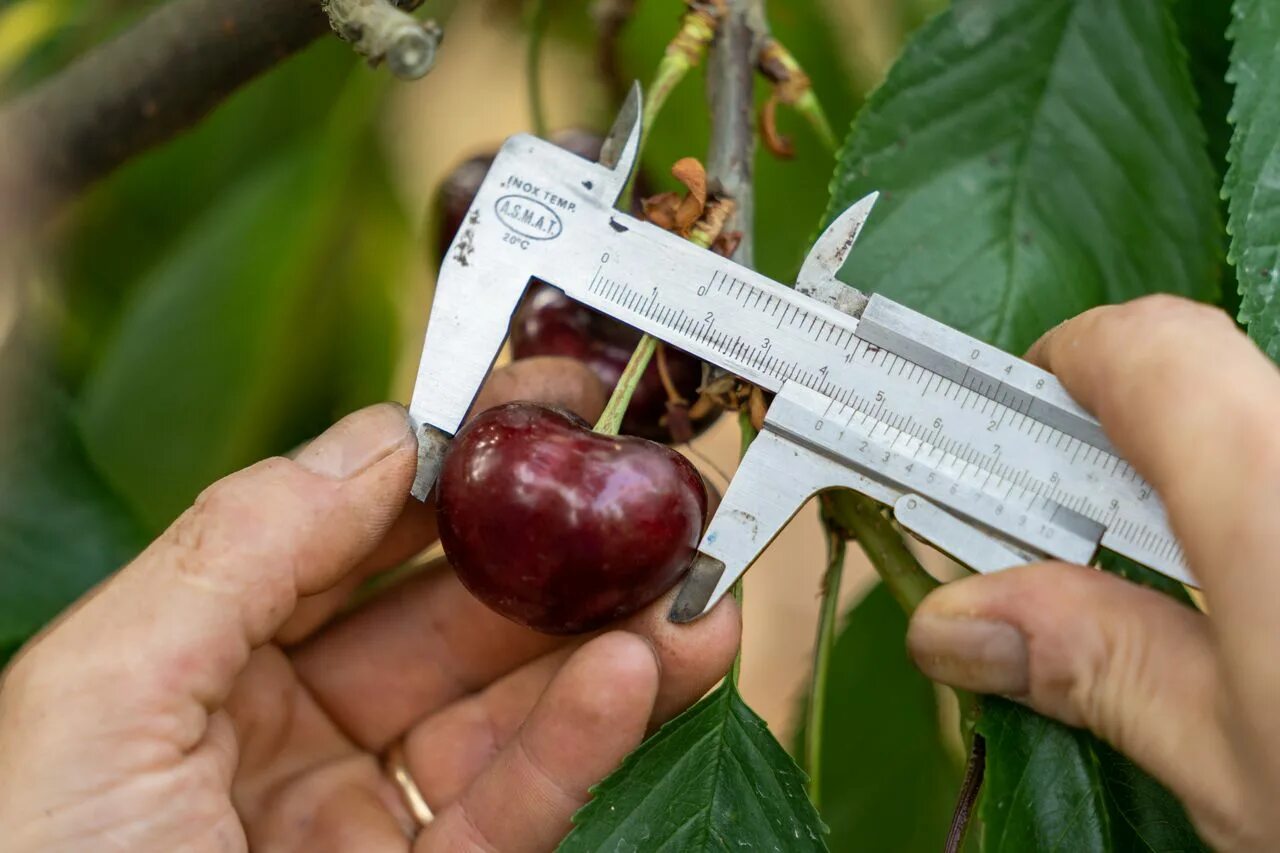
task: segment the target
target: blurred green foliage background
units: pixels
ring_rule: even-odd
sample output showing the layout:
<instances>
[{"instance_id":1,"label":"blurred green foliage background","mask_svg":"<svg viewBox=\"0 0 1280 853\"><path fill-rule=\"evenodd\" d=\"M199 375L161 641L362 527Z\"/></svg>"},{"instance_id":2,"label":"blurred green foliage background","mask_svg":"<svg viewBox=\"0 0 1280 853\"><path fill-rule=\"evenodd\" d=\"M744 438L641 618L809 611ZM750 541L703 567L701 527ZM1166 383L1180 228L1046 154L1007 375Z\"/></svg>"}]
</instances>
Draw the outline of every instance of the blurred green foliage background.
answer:
<instances>
[{"instance_id":1,"label":"blurred green foliage background","mask_svg":"<svg viewBox=\"0 0 1280 853\"><path fill-rule=\"evenodd\" d=\"M381 70L369 69L341 41L328 36L231 97L194 130L130 163L86 193L56 224L45 258L7 275L3 441L0 498L10 510L0 520L0 650L11 652L28 634L172 520L210 481L265 456L286 452L349 410L383 398L406 398L406 364L413 362L431 287L425 199L452 163L528 123L525 112L498 121L490 136L480 137L474 120L456 122ZM773 7L771 24L808 70L836 128L844 128L904 37L938 2L911 0L887 4L794 0ZM19 93L136 20L151 3L15 0L0 7L0 86ZM758 266L785 280L793 274L824 209L833 162L802 123L784 111L783 130L797 140L800 157L787 163L759 154ZM708 131L701 74L694 74L678 89L657 125L644 167L662 186L675 159L705 153ZM458 13L453 3L426 4L450 31L440 63L462 62L480 39L522 45L526 11L518 1L488 0ZM676 28L681 0L648 0L624 32L617 57L623 73L644 81ZM596 74L548 74L548 96L557 126L607 127L614 107ZM596 45L589 3L554 0L547 51L549 65L592 70ZM471 104L483 104L489 87L523 88L523 80L495 79L474 67L466 74ZM427 184L398 151L421 145L437 154ZM66 470L62 487L34 489L47 470Z\"/></svg>"}]
</instances>

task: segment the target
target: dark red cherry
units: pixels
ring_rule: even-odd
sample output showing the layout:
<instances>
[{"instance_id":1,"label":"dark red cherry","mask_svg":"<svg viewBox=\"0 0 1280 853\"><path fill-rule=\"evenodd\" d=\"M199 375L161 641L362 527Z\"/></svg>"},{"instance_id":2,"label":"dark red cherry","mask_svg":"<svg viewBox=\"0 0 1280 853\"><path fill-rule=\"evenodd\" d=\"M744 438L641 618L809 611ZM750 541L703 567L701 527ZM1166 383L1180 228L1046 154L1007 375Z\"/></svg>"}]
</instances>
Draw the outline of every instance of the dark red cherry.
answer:
<instances>
[{"instance_id":1,"label":"dark red cherry","mask_svg":"<svg viewBox=\"0 0 1280 853\"><path fill-rule=\"evenodd\" d=\"M567 297L562 291L541 282L533 282L513 318L510 335L513 356L517 359L542 355L570 356L586 363L610 392L617 383L640 337L639 332ZM666 442L673 441L672 433L663 420L667 413L668 392L662 382L656 355L641 380L631 400L621 428L623 433ZM685 352L668 347L664 355L669 376L678 393L690 403L697 399L702 377L702 362ZM695 434L710 424L713 418L706 418L694 423Z\"/></svg>"},{"instance_id":2,"label":"dark red cherry","mask_svg":"<svg viewBox=\"0 0 1280 853\"><path fill-rule=\"evenodd\" d=\"M708 501L700 474L684 457L662 445L639 438L596 434L574 415L529 403L511 403L482 412L457 434L445 458L436 491L441 542L462 583L481 601L514 621L547 633L586 632L638 611L674 585L692 561L703 526Z\"/></svg>"}]
</instances>

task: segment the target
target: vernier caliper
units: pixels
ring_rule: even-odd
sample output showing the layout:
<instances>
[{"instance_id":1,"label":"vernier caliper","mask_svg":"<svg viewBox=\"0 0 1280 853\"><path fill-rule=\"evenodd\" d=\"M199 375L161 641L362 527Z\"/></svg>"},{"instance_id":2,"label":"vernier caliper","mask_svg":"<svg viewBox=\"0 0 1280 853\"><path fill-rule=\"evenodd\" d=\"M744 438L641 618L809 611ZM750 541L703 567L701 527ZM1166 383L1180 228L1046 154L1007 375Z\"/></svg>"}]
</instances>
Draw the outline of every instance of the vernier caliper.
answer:
<instances>
[{"instance_id":1,"label":"vernier caliper","mask_svg":"<svg viewBox=\"0 0 1280 853\"><path fill-rule=\"evenodd\" d=\"M836 278L875 202L875 194L856 203L833 222L809 252L793 289L613 208L635 164L639 134L639 89L632 91L595 164L528 134L513 136L501 147L441 267L410 411L420 442L414 496L427 499L451 436L458 430L504 342L513 313L531 278L543 280L593 308L775 393L761 432L745 455L704 537L671 614L678 622L696 618L715 604L808 499L821 490L845 486L890 506L900 525L976 571L989 572L1047 558L1089 564L1103 546L1182 582L1194 583L1157 495L1113 449L1094 418L1076 404L1051 374L883 297L866 297Z\"/></svg>"}]
</instances>

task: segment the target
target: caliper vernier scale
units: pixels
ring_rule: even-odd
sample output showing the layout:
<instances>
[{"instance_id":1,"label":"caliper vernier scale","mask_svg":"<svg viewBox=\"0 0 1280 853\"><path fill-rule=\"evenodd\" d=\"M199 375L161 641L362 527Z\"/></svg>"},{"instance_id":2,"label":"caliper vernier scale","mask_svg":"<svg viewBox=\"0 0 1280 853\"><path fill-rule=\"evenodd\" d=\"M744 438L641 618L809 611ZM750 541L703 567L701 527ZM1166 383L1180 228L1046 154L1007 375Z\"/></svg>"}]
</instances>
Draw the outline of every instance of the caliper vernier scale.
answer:
<instances>
[{"instance_id":1,"label":"caliper vernier scale","mask_svg":"<svg viewBox=\"0 0 1280 853\"><path fill-rule=\"evenodd\" d=\"M1194 583L1159 500L1147 483L1112 449L1095 419L1077 405L1051 374L880 296L867 297L835 279L877 197L864 198L835 220L811 250L792 289L613 208L633 168L639 140L639 88L633 90L595 164L528 134L511 137L498 153L441 267L410 411L421 444L414 496L425 500L436 478L447 443L463 421L508 332L512 314L532 277L545 281L585 304L775 393L762 432L745 455L707 531L671 614L676 621L690 621L710 609L810 497L824 489L846 486L890 506L902 526L974 570L988 572L1047 558L1088 564L1103 546L1182 582Z\"/></svg>"}]
</instances>

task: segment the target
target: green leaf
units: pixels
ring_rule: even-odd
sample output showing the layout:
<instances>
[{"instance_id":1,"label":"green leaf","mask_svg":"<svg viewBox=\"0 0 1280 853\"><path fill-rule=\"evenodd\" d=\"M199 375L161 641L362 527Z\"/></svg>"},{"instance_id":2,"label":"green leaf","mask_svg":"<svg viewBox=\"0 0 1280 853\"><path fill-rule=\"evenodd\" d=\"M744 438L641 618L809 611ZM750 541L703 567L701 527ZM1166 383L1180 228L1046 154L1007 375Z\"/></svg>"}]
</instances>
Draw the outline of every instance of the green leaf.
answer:
<instances>
[{"instance_id":1,"label":"green leaf","mask_svg":"<svg viewBox=\"0 0 1280 853\"><path fill-rule=\"evenodd\" d=\"M1230 52L1227 31L1231 18L1231 0L1172 0L1172 13L1188 57L1188 65L1199 103L1199 112L1207 134L1208 150L1216 171L1225 173L1227 151L1232 130L1227 119L1233 89L1226 79Z\"/></svg>"},{"instance_id":2,"label":"green leaf","mask_svg":"<svg viewBox=\"0 0 1280 853\"><path fill-rule=\"evenodd\" d=\"M1188 65L1198 100L1199 114L1207 135L1207 149L1216 173L1220 176L1226 175L1231 128L1228 117L1233 91L1227 79L1230 48L1227 31L1231 15L1231 0L1172 0L1173 15L1188 56ZM1220 262L1222 281L1220 305L1234 316L1239 311L1240 299L1234 269L1227 262L1224 245ZM1227 209L1224 199L1220 204L1221 217L1225 222Z\"/></svg>"},{"instance_id":3,"label":"green leaf","mask_svg":"<svg viewBox=\"0 0 1280 853\"><path fill-rule=\"evenodd\" d=\"M1187 590L1180 582L1145 567L1124 556L1108 551L1102 551L1098 563L1103 570L1123 577L1133 582L1159 591L1189 606L1196 607Z\"/></svg>"},{"instance_id":4,"label":"green leaf","mask_svg":"<svg viewBox=\"0 0 1280 853\"><path fill-rule=\"evenodd\" d=\"M828 845L832 851L882 850L897 853L937 853L946 835L960 782L960 770L955 755L948 752L941 735L936 693L932 685L909 661L903 645L908 619L884 586L877 584L849 613L832 652L822 748L822 817L829 827ZM795 754L801 754L806 730L797 732Z\"/></svg>"},{"instance_id":5,"label":"green leaf","mask_svg":"<svg viewBox=\"0 0 1280 853\"><path fill-rule=\"evenodd\" d=\"M284 151L265 167L247 175L213 205L139 286L116 332L87 379L82 395L86 440L95 463L153 531L164 526L213 480L268 455L287 451L349 409L386 396L398 334L391 293L404 279L411 235L362 130L377 99L359 86L343 94L345 104L329 133Z\"/></svg>"},{"instance_id":6,"label":"green leaf","mask_svg":"<svg viewBox=\"0 0 1280 853\"><path fill-rule=\"evenodd\" d=\"M357 65L350 48L338 39L326 38L237 92L200 124L166 145L128 163L79 199L59 255L67 321L61 346L62 364L74 379L81 379L109 343L109 334L148 275L173 254L174 247L207 219L208 210L305 139L314 139L341 100L335 97Z\"/></svg>"},{"instance_id":7,"label":"green leaf","mask_svg":"<svg viewBox=\"0 0 1280 853\"><path fill-rule=\"evenodd\" d=\"M1068 728L1002 698L986 697L977 729L986 739L988 760L980 807L984 853L1034 851L1137 851L1164 853L1208 850L1196 835L1178 801L1120 754L1082 730Z\"/></svg>"},{"instance_id":8,"label":"green leaf","mask_svg":"<svg viewBox=\"0 0 1280 853\"><path fill-rule=\"evenodd\" d=\"M246 182L210 211L185 242L143 283L116 336L85 385L83 416L86 439L93 460L153 529L162 527L188 505L203 486L258 457L263 448L273 445L279 425L301 398L294 381L305 374L308 351L314 343L303 328L314 316L308 309L311 285L321 271L314 241L332 214L332 201L325 198L326 166L314 150L286 157Z\"/></svg>"},{"instance_id":9,"label":"green leaf","mask_svg":"<svg viewBox=\"0 0 1280 853\"><path fill-rule=\"evenodd\" d=\"M729 680L675 720L669 722L628 757L618 769L595 788L593 799L574 816L575 827L558 849L563 852L624 850L733 851L740 849L801 851L825 849L822 823L806 796L804 775L770 733L765 723L743 702L735 686Z\"/></svg>"},{"instance_id":10,"label":"green leaf","mask_svg":"<svg viewBox=\"0 0 1280 853\"><path fill-rule=\"evenodd\" d=\"M74 423L69 399L30 353L19 353L12 341L0 354L0 566L0 668L23 642L81 594L133 557L143 541L138 525L89 464Z\"/></svg>"},{"instance_id":11,"label":"green leaf","mask_svg":"<svg viewBox=\"0 0 1280 853\"><path fill-rule=\"evenodd\" d=\"M1280 17L1272 0L1237 0L1230 33L1233 43L1229 76L1236 88L1231 117L1234 129L1229 155L1230 165L1223 189L1229 201L1230 261L1235 265L1241 299L1239 320L1248 326L1249 335L1274 359L1280 360L1280 299L1276 293L1280 278L1280 100L1276 97L1274 83L1280 73Z\"/></svg>"},{"instance_id":12,"label":"green leaf","mask_svg":"<svg viewBox=\"0 0 1280 853\"><path fill-rule=\"evenodd\" d=\"M1220 243L1213 178L1181 48L1164 2L1103 0L960 0L921 29L863 110L844 148L833 186L828 219L871 190L884 193L841 277L853 286L880 292L1007 350L1021 351L1052 325L1098 303L1121 301L1157 290L1214 299Z\"/></svg>"}]
</instances>

